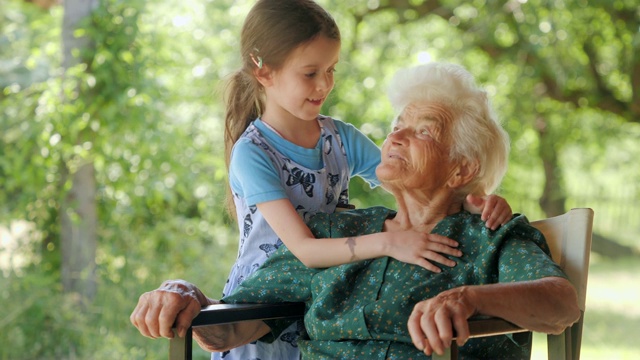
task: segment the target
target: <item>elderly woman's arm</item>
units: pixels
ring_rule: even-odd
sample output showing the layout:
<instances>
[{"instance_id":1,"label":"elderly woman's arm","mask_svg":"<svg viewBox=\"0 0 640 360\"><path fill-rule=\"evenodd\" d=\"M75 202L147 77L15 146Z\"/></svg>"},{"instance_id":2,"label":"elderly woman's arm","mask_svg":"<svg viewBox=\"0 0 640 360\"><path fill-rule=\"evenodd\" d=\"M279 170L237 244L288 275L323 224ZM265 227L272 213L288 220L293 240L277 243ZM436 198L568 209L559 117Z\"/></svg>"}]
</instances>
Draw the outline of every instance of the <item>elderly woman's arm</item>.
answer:
<instances>
[{"instance_id":1,"label":"elderly woman's arm","mask_svg":"<svg viewBox=\"0 0 640 360\"><path fill-rule=\"evenodd\" d=\"M262 321L258 320L254 320L221 325L198 327L193 328L193 336L202 349L211 352L220 352L232 349L249 343L258 340L268 333L271 329Z\"/></svg>"},{"instance_id":2,"label":"elderly woman's arm","mask_svg":"<svg viewBox=\"0 0 640 360\"><path fill-rule=\"evenodd\" d=\"M141 295L137 305L130 317L130 321L139 330L142 335L152 338L164 337L169 339L174 337L173 327L175 326L180 337L184 337L187 329L203 306L221 303L217 300L209 298L194 285L183 280L167 280L159 288ZM193 336L202 348L208 351L223 351L243 345L256 340L269 332L270 328L263 321L248 321L246 322L212 326L198 327L193 329Z\"/></svg>"},{"instance_id":3,"label":"elderly woman's arm","mask_svg":"<svg viewBox=\"0 0 640 360\"><path fill-rule=\"evenodd\" d=\"M474 315L487 315L502 318L524 328L534 331L557 334L579 319L580 313L577 303L577 296L575 290L568 280L558 277L548 277L533 281L464 286L446 291L433 298L417 303L409 319L408 326L414 345L429 355L433 352L440 354L450 345L454 329L457 334L457 345L463 345L469 337L469 331L467 319Z\"/></svg>"}]
</instances>

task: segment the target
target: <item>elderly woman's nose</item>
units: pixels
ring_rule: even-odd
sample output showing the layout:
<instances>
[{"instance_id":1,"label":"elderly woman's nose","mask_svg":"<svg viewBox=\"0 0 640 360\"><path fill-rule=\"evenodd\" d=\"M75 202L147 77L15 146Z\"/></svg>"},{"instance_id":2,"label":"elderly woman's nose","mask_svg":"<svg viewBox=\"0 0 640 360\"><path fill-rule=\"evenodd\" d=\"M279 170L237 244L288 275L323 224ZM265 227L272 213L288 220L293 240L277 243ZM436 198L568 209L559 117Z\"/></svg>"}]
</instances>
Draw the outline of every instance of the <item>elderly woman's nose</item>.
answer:
<instances>
[{"instance_id":1,"label":"elderly woman's nose","mask_svg":"<svg viewBox=\"0 0 640 360\"><path fill-rule=\"evenodd\" d=\"M387 138L391 141L395 143L403 143L406 139L408 134L407 129L396 129L388 134Z\"/></svg>"}]
</instances>

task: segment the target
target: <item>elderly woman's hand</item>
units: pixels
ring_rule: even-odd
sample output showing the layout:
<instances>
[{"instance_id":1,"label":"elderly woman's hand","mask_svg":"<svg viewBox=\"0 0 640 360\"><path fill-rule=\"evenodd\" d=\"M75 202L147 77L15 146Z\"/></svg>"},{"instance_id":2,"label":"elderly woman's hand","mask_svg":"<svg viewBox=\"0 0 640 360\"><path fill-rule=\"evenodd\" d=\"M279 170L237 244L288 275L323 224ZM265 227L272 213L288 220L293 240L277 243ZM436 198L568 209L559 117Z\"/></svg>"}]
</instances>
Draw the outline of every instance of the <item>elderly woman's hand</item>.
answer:
<instances>
[{"instance_id":1,"label":"elderly woman's hand","mask_svg":"<svg viewBox=\"0 0 640 360\"><path fill-rule=\"evenodd\" d=\"M203 306L215 303L215 301L209 299L194 285L182 280L170 280L164 282L158 289L142 294L135 309L130 316L131 323L146 337L155 338L161 337L170 338L175 337L172 328L175 324L178 331L178 336L183 337L192 320L200 311Z\"/></svg>"},{"instance_id":2,"label":"elderly woman's hand","mask_svg":"<svg viewBox=\"0 0 640 360\"><path fill-rule=\"evenodd\" d=\"M445 349L450 347L455 329L457 345L461 346L466 342L469 336L469 329L467 319L476 314L476 308L467 293L465 286L443 292L433 298L416 303L408 322L408 328L413 344L428 356L435 352L442 355Z\"/></svg>"}]
</instances>

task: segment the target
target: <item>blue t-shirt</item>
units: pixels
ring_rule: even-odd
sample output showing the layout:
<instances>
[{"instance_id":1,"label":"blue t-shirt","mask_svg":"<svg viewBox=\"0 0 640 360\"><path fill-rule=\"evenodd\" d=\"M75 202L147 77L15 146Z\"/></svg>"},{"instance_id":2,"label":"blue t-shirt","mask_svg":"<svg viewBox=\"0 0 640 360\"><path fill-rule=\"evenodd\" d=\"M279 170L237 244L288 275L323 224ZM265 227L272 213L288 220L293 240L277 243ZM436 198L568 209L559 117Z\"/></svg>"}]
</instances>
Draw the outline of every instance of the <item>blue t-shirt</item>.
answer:
<instances>
[{"instance_id":1,"label":"blue t-shirt","mask_svg":"<svg viewBox=\"0 0 640 360\"><path fill-rule=\"evenodd\" d=\"M229 180L232 191L245 199L248 204L253 205L264 202L287 198L286 194L281 185L280 173L275 167L268 155L252 144L250 139L242 138L234 145L229 172ZM375 174L375 170L380 161L380 150L376 144L352 125L333 118L343 143L351 176L360 176L372 187L378 186L379 182ZM322 148L321 138L315 148L311 149L300 147L282 138L257 118L253 123L267 141L281 153L293 161L310 169L319 169L323 167L321 154Z\"/></svg>"}]
</instances>

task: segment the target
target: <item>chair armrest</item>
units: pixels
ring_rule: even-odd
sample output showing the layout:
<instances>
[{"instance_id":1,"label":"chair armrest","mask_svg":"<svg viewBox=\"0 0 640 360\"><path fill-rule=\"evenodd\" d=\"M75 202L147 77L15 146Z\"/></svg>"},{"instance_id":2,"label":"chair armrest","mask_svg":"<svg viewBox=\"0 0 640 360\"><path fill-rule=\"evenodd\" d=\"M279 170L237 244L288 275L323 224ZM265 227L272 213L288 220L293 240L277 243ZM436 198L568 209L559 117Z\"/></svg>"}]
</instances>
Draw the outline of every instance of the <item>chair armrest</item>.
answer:
<instances>
[{"instance_id":1,"label":"chair armrest","mask_svg":"<svg viewBox=\"0 0 640 360\"><path fill-rule=\"evenodd\" d=\"M253 320L262 320L286 318L300 318L304 317L305 303L280 303L278 304L218 304L205 307L193 320L192 327L213 325ZM485 316L477 316L468 320L471 338L491 336L529 331L517 326L503 319ZM175 337L170 340L170 360L192 360L192 329L189 328L184 338ZM451 359L451 349L450 349L444 356L433 355L433 359ZM457 350L453 349L454 354L457 354Z\"/></svg>"},{"instance_id":2,"label":"chair armrest","mask_svg":"<svg viewBox=\"0 0 640 360\"><path fill-rule=\"evenodd\" d=\"M489 316L474 316L468 320L470 334L470 338L484 337L514 333L527 332L530 330L521 328L518 326L503 319Z\"/></svg>"},{"instance_id":3,"label":"chair armrest","mask_svg":"<svg viewBox=\"0 0 640 360\"><path fill-rule=\"evenodd\" d=\"M528 332L529 330L518 327L518 326L503 319L494 317L479 315L468 319L470 338L475 338L484 337L517 333ZM455 343L455 334L450 348L446 349L444 355L432 354L432 360L444 360L457 359L458 357L457 345Z\"/></svg>"},{"instance_id":4,"label":"chair armrest","mask_svg":"<svg viewBox=\"0 0 640 360\"><path fill-rule=\"evenodd\" d=\"M194 319L184 338L180 338L176 335L170 342L170 346L169 360L192 360L192 327L215 325L242 321L257 320L264 320L290 318L302 318L304 315L305 307L305 303L280 303L278 304L218 304L205 307L201 311Z\"/></svg>"},{"instance_id":5,"label":"chair armrest","mask_svg":"<svg viewBox=\"0 0 640 360\"><path fill-rule=\"evenodd\" d=\"M210 305L202 309L200 313L192 321L192 327L222 324L242 321L255 320L264 320L285 318L300 317L304 317L305 303L279 303L277 304L222 304Z\"/></svg>"}]
</instances>

